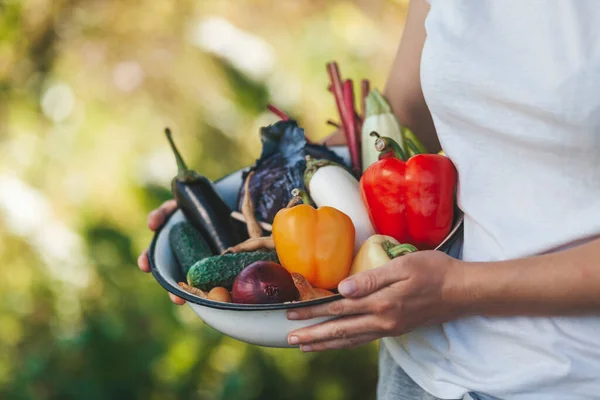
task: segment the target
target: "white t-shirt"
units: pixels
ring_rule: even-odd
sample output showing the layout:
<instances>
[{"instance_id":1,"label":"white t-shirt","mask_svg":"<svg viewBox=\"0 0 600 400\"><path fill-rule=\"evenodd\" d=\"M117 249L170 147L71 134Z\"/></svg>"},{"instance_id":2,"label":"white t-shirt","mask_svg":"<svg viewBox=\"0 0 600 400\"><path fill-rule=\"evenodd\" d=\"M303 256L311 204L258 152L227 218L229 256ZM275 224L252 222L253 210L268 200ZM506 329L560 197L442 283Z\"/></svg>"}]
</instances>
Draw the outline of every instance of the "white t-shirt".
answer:
<instances>
[{"instance_id":1,"label":"white t-shirt","mask_svg":"<svg viewBox=\"0 0 600 400\"><path fill-rule=\"evenodd\" d=\"M551 251L600 234L600 0L433 0L426 24L427 38L423 52L421 74L424 94L431 111L443 149L455 164L459 173L458 203L466 215L463 258L468 261L506 260ZM441 399L460 398L468 391L478 391L505 399L528 400L600 399L600 316L540 318L519 317L503 318L472 317L414 331L399 338L384 340L397 363L424 389Z\"/></svg>"}]
</instances>

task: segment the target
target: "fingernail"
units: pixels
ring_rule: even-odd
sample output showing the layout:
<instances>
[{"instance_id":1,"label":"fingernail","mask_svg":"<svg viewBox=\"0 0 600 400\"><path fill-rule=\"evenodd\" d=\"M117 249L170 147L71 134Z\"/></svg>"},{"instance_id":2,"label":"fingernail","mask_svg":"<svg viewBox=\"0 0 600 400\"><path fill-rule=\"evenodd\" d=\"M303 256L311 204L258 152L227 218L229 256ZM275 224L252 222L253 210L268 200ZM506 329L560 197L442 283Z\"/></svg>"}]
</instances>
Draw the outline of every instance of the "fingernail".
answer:
<instances>
[{"instance_id":1,"label":"fingernail","mask_svg":"<svg viewBox=\"0 0 600 400\"><path fill-rule=\"evenodd\" d=\"M289 344L294 345L298 344L300 341L298 337L296 336L290 336L288 340Z\"/></svg>"},{"instance_id":2,"label":"fingernail","mask_svg":"<svg viewBox=\"0 0 600 400\"><path fill-rule=\"evenodd\" d=\"M312 346L308 345L303 345L305 346L301 346L301 351L306 352L311 352L312 350Z\"/></svg>"},{"instance_id":3,"label":"fingernail","mask_svg":"<svg viewBox=\"0 0 600 400\"><path fill-rule=\"evenodd\" d=\"M345 280L339 284L338 291L344 296L348 296L353 294L356 290L356 284L354 280Z\"/></svg>"},{"instance_id":4,"label":"fingernail","mask_svg":"<svg viewBox=\"0 0 600 400\"><path fill-rule=\"evenodd\" d=\"M299 313L297 312L291 311L293 312L288 312L287 315L288 319L293 320L299 319Z\"/></svg>"}]
</instances>

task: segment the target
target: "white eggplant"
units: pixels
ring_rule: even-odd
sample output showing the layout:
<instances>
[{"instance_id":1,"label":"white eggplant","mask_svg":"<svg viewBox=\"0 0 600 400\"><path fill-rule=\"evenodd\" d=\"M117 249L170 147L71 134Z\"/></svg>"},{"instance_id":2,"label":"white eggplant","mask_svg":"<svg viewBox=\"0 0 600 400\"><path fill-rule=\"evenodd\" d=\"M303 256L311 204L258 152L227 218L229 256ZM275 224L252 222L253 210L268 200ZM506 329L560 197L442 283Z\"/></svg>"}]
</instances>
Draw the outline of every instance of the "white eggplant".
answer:
<instances>
[{"instance_id":1,"label":"white eggplant","mask_svg":"<svg viewBox=\"0 0 600 400\"><path fill-rule=\"evenodd\" d=\"M361 137L361 150L362 166L363 172L372 164L378 161L379 153L375 148L376 137L370 136L371 132L377 132L380 136L389 137L398 143L406 155L407 151L405 141L399 122L393 113L391 107L385 99L377 89L372 89L366 98L366 116L362 126Z\"/></svg>"},{"instance_id":2,"label":"white eggplant","mask_svg":"<svg viewBox=\"0 0 600 400\"><path fill-rule=\"evenodd\" d=\"M355 253L359 249L362 244L371 236L376 233L371 222L366 208L363 202L360 191L359 183L355 177L345 169L339 165L327 160L319 160L309 159L304 177L305 182L305 186L310 196L318 207L327 206L337 209L347 215L353 222L355 229Z\"/></svg>"}]
</instances>

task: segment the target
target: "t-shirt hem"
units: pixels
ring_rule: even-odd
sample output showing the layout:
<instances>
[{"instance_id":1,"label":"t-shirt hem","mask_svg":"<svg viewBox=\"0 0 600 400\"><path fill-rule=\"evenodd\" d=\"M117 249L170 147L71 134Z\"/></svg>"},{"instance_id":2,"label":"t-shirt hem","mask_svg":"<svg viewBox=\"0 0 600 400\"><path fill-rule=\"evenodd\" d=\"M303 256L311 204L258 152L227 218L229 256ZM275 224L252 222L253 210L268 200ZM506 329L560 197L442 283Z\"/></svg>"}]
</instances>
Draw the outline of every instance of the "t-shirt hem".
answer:
<instances>
[{"instance_id":1,"label":"t-shirt hem","mask_svg":"<svg viewBox=\"0 0 600 400\"><path fill-rule=\"evenodd\" d=\"M410 356L403 347L398 343L396 338L383 338L382 342L396 363L417 385L430 394L441 399L450 400L463 399L469 390L453 384L445 382L441 383L444 387L442 388L434 383L434 379L424 371L418 367L418 365Z\"/></svg>"}]
</instances>

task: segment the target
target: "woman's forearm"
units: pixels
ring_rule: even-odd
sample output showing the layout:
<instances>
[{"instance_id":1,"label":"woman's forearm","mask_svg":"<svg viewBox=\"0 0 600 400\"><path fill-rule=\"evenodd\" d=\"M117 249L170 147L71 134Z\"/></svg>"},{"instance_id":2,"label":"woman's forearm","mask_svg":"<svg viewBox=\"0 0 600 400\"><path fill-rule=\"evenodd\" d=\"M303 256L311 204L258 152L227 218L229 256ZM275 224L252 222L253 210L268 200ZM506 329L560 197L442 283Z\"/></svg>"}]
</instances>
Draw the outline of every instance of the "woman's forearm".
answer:
<instances>
[{"instance_id":1,"label":"woman's forearm","mask_svg":"<svg viewBox=\"0 0 600 400\"><path fill-rule=\"evenodd\" d=\"M385 89L385 94L390 103L395 114L402 124L412 129L430 152L439 152L440 146L430 112L425 101L421 87L420 70L421 56L426 37L425 20L429 10L429 6L425 0L411 0L403 34Z\"/></svg>"},{"instance_id":2,"label":"woman's forearm","mask_svg":"<svg viewBox=\"0 0 600 400\"><path fill-rule=\"evenodd\" d=\"M461 269L459 288L460 300L465 308L466 314L473 315L500 316L551 316L585 314L600 314L600 238L581 246L560 252L515 260L481 263L464 263Z\"/></svg>"}]
</instances>

